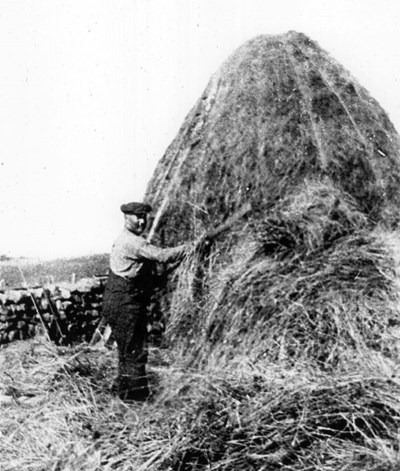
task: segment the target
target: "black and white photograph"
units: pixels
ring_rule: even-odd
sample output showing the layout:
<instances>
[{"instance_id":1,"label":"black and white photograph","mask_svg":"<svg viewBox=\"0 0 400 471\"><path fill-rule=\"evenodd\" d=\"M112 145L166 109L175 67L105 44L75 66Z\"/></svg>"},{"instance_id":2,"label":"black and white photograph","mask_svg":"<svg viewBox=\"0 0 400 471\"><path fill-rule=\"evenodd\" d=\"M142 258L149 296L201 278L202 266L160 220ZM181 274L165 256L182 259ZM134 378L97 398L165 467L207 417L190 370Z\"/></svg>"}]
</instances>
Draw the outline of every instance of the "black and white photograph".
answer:
<instances>
[{"instance_id":1,"label":"black and white photograph","mask_svg":"<svg viewBox=\"0 0 400 471\"><path fill-rule=\"evenodd\" d=\"M389 0L0 0L0 471L399 471L400 465L400 2Z\"/></svg>"}]
</instances>

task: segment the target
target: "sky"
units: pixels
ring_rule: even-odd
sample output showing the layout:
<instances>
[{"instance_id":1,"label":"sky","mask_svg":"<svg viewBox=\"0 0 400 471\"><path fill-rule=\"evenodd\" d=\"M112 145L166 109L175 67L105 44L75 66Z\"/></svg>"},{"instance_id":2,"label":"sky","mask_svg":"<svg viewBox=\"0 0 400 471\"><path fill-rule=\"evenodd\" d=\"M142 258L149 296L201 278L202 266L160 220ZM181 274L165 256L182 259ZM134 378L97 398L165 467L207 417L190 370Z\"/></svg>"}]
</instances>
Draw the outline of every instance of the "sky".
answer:
<instances>
[{"instance_id":1,"label":"sky","mask_svg":"<svg viewBox=\"0 0 400 471\"><path fill-rule=\"evenodd\" d=\"M0 0L0 255L52 258L107 252L124 224L119 206L127 201L140 200L157 163L177 133L185 117L200 96L211 76L228 56L244 42L260 34L280 34L292 30L301 31L316 41L347 69L387 111L396 128L400 131L400 2L395 0L71 0Z\"/></svg>"}]
</instances>

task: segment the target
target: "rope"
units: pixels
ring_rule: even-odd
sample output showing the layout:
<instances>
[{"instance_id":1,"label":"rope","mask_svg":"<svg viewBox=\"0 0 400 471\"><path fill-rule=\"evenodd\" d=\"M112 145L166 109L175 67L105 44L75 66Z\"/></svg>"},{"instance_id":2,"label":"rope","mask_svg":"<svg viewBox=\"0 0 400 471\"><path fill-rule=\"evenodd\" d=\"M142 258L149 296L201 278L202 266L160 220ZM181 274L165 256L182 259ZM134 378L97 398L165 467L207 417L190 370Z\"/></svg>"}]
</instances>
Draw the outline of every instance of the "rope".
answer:
<instances>
[{"instance_id":1,"label":"rope","mask_svg":"<svg viewBox=\"0 0 400 471\"><path fill-rule=\"evenodd\" d=\"M170 184L168 188L165 196L157 212L152 224L151 228L147 237L147 241L151 242L160 220L168 203L170 199L171 194L174 187L178 181L180 170L188 155L191 149L190 147L184 151L176 169L174 175Z\"/></svg>"}]
</instances>

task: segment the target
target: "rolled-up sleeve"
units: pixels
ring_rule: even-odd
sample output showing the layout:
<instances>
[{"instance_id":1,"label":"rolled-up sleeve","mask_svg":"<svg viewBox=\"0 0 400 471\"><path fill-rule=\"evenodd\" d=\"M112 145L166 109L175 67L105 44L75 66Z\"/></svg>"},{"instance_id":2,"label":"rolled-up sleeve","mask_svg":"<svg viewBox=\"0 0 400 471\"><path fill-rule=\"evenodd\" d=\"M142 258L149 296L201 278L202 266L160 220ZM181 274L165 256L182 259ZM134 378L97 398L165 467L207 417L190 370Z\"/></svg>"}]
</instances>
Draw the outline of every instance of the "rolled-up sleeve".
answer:
<instances>
[{"instance_id":1,"label":"rolled-up sleeve","mask_svg":"<svg viewBox=\"0 0 400 471\"><path fill-rule=\"evenodd\" d=\"M183 259L186 249L186 245L181 245L176 247L170 248L160 248L155 246L151 244L144 240L140 245L135 247L135 255L138 260L143 259L150 260L162 263L170 263Z\"/></svg>"}]
</instances>

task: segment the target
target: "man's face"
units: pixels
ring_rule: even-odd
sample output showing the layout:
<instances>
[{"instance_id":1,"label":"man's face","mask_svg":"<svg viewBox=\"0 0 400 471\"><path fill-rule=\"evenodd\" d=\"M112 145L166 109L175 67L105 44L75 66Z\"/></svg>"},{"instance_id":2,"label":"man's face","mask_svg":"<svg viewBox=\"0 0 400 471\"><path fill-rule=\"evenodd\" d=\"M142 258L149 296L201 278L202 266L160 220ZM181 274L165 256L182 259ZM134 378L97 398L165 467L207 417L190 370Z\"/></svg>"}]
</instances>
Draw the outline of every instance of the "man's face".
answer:
<instances>
[{"instance_id":1,"label":"man's face","mask_svg":"<svg viewBox=\"0 0 400 471\"><path fill-rule=\"evenodd\" d=\"M147 215L148 214L145 213L141 214L125 214L125 225L127 229L137 235L141 235L144 231L146 227L147 223Z\"/></svg>"}]
</instances>

